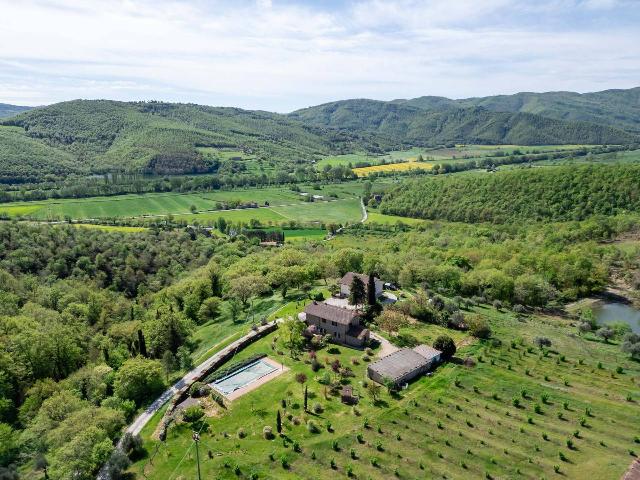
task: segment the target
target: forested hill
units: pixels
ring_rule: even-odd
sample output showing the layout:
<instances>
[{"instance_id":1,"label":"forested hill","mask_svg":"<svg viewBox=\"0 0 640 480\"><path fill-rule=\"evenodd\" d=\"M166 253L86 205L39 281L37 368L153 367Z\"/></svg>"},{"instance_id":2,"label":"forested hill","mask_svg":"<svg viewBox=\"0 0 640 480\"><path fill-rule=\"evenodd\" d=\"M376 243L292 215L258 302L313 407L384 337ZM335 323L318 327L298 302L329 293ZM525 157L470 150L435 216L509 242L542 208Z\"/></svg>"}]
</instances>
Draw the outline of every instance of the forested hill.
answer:
<instances>
[{"instance_id":1,"label":"forested hill","mask_svg":"<svg viewBox=\"0 0 640 480\"><path fill-rule=\"evenodd\" d=\"M347 145L356 144L355 148L364 148L359 135L306 125L278 114L229 108L218 108L188 104L176 104L153 102L130 103L101 100L91 101L77 100L35 109L5 120L0 125L0 169L5 176L33 157L28 153L34 140L44 148L52 148L51 156L60 157L61 153L71 157L77 170L98 172L116 170L139 171L163 174L192 173L215 171L215 165L203 152L203 148L210 147L215 149L230 148L260 157L282 161L309 161L317 156L335 152ZM59 163L49 161L43 154L40 170L57 172ZM26 145L22 152L18 145Z\"/></svg>"},{"instance_id":2,"label":"forested hill","mask_svg":"<svg viewBox=\"0 0 640 480\"><path fill-rule=\"evenodd\" d=\"M583 94L572 92L550 92L540 93L524 92L511 95L503 95L452 100L447 98L441 97L426 96L407 100L396 100L395 103L431 110L440 110L448 108L460 108L481 107L498 112L530 113L561 120L572 121L584 121L604 125L609 125L632 132L640 133L640 87L628 89L615 89Z\"/></svg>"},{"instance_id":3,"label":"forested hill","mask_svg":"<svg viewBox=\"0 0 640 480\"><path fill-rule=\"evenodd\" d=\"M307 123L353 131L371 132L395 141L413 145L434 145L453 142L458 143L538 145L547 144L624 144L637 142L640 136L611 127L583 122L567 122L527 113L492 112L484 108L451 108L441 99L431 97L434 105L439 105L439 110L428 110L424 108L399 103L360 99L335 102L292 112L290 117Z\"/></svg>"},{"instance_id":4,"label":"forested hill","mask_svg":"<svg viewBox=\"0 0 640 480\"><path fill-rule=\"evenodd\" d=\"M488 222L499 223L528 220L564 221L581 220L594 215L613 215L628 211L640 212L640 166L617 165L613 166L598 166L543 168L534 168L460 176L443 176L424 178L404 183L386 193L380 206L381 213L428 219L438 219L463 222Z\"/></svg>"},{"instance_id":5,"label":"forested hill","mask_svg":"<svg viewBox=\"0 0 640 480\"><path fill-rule=\"evenodd\" d=\"M33 107L13 105L8 104L0 103L0 118L10 117L17 114L31 109Z\"/></svg>"}]
</instances>

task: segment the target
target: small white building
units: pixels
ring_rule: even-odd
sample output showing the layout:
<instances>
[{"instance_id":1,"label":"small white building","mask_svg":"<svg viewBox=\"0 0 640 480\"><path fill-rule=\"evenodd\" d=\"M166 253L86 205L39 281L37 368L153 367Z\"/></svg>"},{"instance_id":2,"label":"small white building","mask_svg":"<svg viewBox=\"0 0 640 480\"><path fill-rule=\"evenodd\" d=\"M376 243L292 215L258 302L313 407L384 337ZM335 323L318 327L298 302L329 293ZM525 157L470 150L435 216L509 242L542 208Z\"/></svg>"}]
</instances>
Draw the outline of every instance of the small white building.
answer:
<instances>
[{"instance_id":1,"label":"small white building","mask_svg":"<svg viewBox=\"0 0 640 480\"><path fill-rule=\"evenodd\" d=\"M350 288L353 281L354 277L358 277L363 283L366 289L368 286L369 279L368 275L351 272L347 272L342 278L339 283L340 287L340 293L342 297L348 297L350 294ZM384 284L378 277L374 277L375 288L376 298L380 297L383 292Z\"/></svg>"}]
</instances>

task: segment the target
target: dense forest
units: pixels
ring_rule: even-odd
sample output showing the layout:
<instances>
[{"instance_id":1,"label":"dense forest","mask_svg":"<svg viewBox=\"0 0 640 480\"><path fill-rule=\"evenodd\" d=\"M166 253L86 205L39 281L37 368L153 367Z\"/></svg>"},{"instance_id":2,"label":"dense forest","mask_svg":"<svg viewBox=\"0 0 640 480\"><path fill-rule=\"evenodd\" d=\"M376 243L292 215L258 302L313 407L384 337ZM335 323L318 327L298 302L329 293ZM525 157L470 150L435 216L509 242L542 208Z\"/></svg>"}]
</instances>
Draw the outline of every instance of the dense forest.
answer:
<instances>
[{"instance_id":1,"label":"dense forest","mask_svg":"<svg viewBox=\"0 0 640 480\"><path fill-rule=\"evenodd\" d=\"M399 103L361 99L334 102L293 112L291 117L308 123L353 131L372 132L400 143L430 146L449 143L539 145L568 144L628 144L638 140L638 136L612 127L577 121L568 122L528 113L494 112L481 107L429 110Z\"/></svg>"},{"instance_id":2,"label":"dense forest","mask_svg":"<svg viewBox=\"0 0 640 480\"><path fill-rule=\"evenodd\" d=\"M457 108L482 107L495 112L519 112L536 114L560 120L573 121L583 121L605 125L609 125L632 132L640 132L640 87L628 89L615 89L581 94L574 92L547 92L543 93L523 92L511 95L502 95L454 100L442 97L428 96L405 100L396 100L395 103L433 110Z\"/></svg>"},{"instance_id":3,"label":"dense forest","mask_svg":"<svg viewBox=\"0 0 640 480\"><path fill-rule=\"evenodd\" d=\"M582 220L594 215L615 215L619 213L640 211L640 166L580 166L545 168L528 168L495 173L485 173L460 176L432 177L409 181L387 192L380 205L380 211L389 214L429 219L437 219L461 222L489 222L498 223L527 220L534 221L555 221Z\"/></svg>"},{"instance_id":4,"label":"dense forest","mask_svg":"<svg viewBox=\"0 0 640 480\"><path fill-rule=\"evenodd\" d=\"M305 125L278 114L229 108L218 108L186 104L174 104L155 102L128 103L102 100L96 101L77 100L32 110L5 120L0 128L0 150L6 151L0 161L0 171L6 179L19 178L32 179L35 175L57 174L60 168L55 158L61 156L61 151L76 162L75 168L68 171L100 172L121 171L160 174L174 174L215 172L219 165L201 152L202 148L231 148L263 158L276 158L285 170L297 162L308 163L317 156L337 152L345 148L363 147L369 143L363 136ZM35 156L28 150L37 141L53 160L45 154ZM4 149L5 141L14 145L25 144L25 149L14 148ZM32 162L31 169L25 171L20 165L26 161Z\"/></svg>"}]
</instances>

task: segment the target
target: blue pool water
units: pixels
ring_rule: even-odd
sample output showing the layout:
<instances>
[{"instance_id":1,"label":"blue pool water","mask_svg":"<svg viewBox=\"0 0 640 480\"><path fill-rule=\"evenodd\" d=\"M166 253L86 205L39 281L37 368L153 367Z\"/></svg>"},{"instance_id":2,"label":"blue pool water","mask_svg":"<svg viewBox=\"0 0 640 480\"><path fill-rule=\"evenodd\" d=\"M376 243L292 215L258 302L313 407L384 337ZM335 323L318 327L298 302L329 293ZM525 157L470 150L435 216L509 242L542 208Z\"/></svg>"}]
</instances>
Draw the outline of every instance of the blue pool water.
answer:
<instances>
[{"instance_id":1,"label":"blue pool water","mask_svg":"<svg viewBox=\"0 0 640 480\"><path fill-rule=\"evenodd\" d=\"M257 361L246 366L241 369L234 372L229 375L217 380L211 384L214 388L223 394L227 395L271 373L277 368L263 360L257 360Z\"/></svg>"}]
</instances>

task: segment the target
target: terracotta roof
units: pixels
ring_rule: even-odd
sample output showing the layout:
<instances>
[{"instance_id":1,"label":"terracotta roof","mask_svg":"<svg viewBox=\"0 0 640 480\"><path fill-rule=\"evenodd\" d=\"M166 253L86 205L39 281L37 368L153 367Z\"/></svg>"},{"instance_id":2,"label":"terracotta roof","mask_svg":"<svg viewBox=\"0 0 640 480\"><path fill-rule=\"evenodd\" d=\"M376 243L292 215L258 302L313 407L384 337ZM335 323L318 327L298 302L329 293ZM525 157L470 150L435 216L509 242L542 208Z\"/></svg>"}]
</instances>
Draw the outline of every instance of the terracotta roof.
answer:
<instances>
[{"instance_id":1,"label":"terracotta roof","mask_svg":"<svg viewBox=\"0 0 640 480\"><path fill-rule=\"evenodd\" d=\"M354 318L359 316L359 313L356 311L327 304L325 303L319 303L314 301L305 308L304 313L312 315L342 324L347 325L351 324Z\"/></svg>"},{"instance_id":2,"label":"terracotta roof","mask_svg":"<svg viewBox=\"0 0 640 480\"><path fill-rule=\"evenodd\" d=\"M352 282L354 277L358 277L366 286L368 283L368 275L351 272L347 272L342 278L339 283L341 284L350 286ZM375 281L379 281L381 280L376 277L374 277Z\"/></svg>"}]
</instances>

